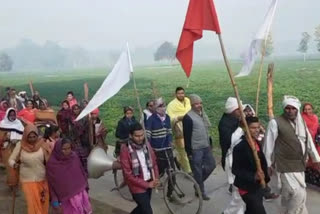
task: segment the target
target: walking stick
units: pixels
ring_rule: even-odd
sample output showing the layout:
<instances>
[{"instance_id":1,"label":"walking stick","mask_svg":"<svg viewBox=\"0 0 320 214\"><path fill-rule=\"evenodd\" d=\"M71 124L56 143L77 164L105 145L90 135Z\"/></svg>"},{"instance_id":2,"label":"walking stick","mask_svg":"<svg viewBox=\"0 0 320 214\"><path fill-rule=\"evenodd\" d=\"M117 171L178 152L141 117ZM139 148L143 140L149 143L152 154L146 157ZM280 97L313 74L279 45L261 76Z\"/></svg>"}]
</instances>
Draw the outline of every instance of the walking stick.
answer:
<instances>
[{"instance_id":1,"label":"walking stick","mask_svg":"<svg viewBox=\"0 0 320 214\"><path fill-rule=\"evenodd\" d=\"M11 214L14 214L15 212L15 207L16 193L16 187L13 187L12 192L12 201Z\"/></svg>"},{"instance_id":2,"label":"walking stick","mask_svg":"<svg viewBox=\"0 0 320 214\"><path fill-rule=\"evenodd\" d=\"M89 131L89 142L92 148L93 144L94 135L93 130L93 126L92 122L91 113L88 114ZM87 102L89 101L89 92L88 83L84 83L84 97Z\"/></svg>"},{"instance_id":3,"label":"walking stick","mask_svg":"<svg viewBox=\"0 0 320 214\"><path fill-rule=\"evenodd\" d=\"M268 65L267 82L267 90L268 104L268 108L267 106L269 119L270 120L274 118L273 107L273 77L274 65L275 64L271 63Z\"/></svg>"},{"instance_id":4,"label":"walking stick","mask_svg":"<svg viewBox=\"0 0 320 214\"><path fill-rule=\"evenodd\" d=\"M261 167L261 163L259 159L255 144L249 131L248 125L245 118L243 111L243 107L242 107L238 90L232 71L228 60L226 54L222 39L221 34L218 34L220 45L224 60L230 79L231 83L233 87L236 98L238 103L239 109L241 113L241 120L245 128L246 134L247 132L249 146L251 147L255 161L257 169L257 172L259 172L260 178L260 182L262 187L264 188L266 184L265 185L265 181L262 175L263 175L263 171Z\"/></svg>"}]
</instances>

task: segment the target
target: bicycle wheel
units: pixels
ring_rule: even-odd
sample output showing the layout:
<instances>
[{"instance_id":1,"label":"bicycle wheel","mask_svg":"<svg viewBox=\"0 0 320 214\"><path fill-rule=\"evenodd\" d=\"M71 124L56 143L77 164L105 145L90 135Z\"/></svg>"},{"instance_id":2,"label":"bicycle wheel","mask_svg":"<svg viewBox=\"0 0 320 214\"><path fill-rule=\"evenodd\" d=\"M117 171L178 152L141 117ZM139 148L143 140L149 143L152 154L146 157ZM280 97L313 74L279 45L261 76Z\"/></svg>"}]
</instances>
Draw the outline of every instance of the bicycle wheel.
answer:
<instances>
[{"instance_id":1,"label":"bicycle wheel","mask_svg":"<svg viewBox=\"0 0 320 214\"><path fill-rule=\"evenodd\" d=\"M200 214L202 209L202 197L201 192L199 186L196 182L193 177L181 171L176 171L171 173L164 182L163 191L165 203L171 214Z\"/></svg>"},{"instance_id":2,"label":"bicycle wheel","mask_svg":"<svg viewBox=\"0 0 320 214\"><path fill-rule=\"evenodd\" d=\"M115 170L113 171L114 175L114 180L116 188L120 194L122 198L129 201L133 201L133 199L130 191L127 185L124 180L123 175L121 170Z\"/></svg>"}]
</instances>

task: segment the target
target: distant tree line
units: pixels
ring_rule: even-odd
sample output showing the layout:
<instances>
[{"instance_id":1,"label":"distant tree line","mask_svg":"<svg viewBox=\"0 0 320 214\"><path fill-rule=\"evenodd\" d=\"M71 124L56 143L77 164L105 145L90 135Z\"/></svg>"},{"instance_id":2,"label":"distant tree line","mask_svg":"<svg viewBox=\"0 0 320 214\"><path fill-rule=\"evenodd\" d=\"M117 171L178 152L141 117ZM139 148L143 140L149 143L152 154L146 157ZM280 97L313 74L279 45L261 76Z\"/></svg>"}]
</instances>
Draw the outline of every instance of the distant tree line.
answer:
<instances>
[{"instance_id":1,"label":"distant tree line","mask_svg":"<svg viewBox=\"0 0 320 214\"><path fill-rule=\"evenodd\" d=\"M4 50L0 50L0 71L9 71L13 69L19 70L24 69L40 69L38 70L47 69L64 69L77 68L90 67L105 66L115 62L114 61L113 52L107 51L89 51L85 49L77 47L75 48L65 48L60 45L56 42L52 41L48 41L41 45L36 43L29 39L22 39L17 45L16 47Z\"/></svg>"},{"instance_id":2,"label":"distant tree line","mask_svg":"<svg viewBox=\"0 0 320 214\"><path fill-rule=\"evenodd\" d=\"M297 50L298 51L302 53L304 57L304 61L306 61L306 56L309 48L309 44L312 38L312 36L307 32L303 32L302 35L301 42L300 40L299 46ZM317 44L316 45L318 51L320 52L320 25L318 25L315 29L314 35L315 37L314 41L315 40Z\"/></svg>"}]
</instances>

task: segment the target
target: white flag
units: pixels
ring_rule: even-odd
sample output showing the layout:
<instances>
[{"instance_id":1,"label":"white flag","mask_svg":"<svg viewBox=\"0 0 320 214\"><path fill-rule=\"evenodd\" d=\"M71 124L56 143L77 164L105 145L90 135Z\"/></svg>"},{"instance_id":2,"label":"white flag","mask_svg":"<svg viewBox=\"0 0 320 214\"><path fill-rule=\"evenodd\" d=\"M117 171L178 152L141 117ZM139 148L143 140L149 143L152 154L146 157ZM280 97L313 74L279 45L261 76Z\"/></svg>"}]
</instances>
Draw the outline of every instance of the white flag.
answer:
<instances>
[{"instance_id":1,"label":"white flag","mask_svg":"<svg viewBox=\"0 0 320 214\"><path fill-rule=\"evenodd\" d=\"M266 44L267 37L270 31L274 16L278 1L279 0L272 0L271 4L267 13L265 16L264 22L255 36L250 45L248 52L246 53L243 66L241 70L236 76L236 77L240 77L249 75L251 72L255 62L255 60L258 54L259 53L263 42Z\"/></svg>"},{"instance_id":2,"label":"white flag","mask_svg":"<svg viewBox=\"0 0 320 214\"><path fill-rule=\"evenodd\" d=\"M96 93L90 101L86 107L77 118L76 121L77 121L84 117L95 109L97 108L113 96L126 84L130 81L130 76L133 71L133 70L130 53L128 43L127 46L126 50L122 52L117 62L113 68L111 72L104 81Z\"/></svg>"}]
</instances>

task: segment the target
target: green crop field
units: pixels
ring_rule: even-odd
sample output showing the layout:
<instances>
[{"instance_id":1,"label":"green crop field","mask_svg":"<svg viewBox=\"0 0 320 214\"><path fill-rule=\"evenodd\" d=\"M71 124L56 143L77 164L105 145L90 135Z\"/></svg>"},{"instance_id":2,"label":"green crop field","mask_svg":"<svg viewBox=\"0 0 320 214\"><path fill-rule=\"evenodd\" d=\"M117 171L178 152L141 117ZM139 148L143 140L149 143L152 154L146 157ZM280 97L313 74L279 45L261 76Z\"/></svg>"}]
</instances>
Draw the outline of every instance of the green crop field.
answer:
<instances>
[{"instance_id":1,"label":"green crop field","mask_svg":"<svg viewBox=\"0 0 320 214\"><path fill-rule=\"evenodd\" d=\"M108 69L93 69L69 71L43 72L5 73L0 73L0 84L2 95L5 87L9 86L14 87L18 90L29 90L28 81L32 80L36 90L40 91L41 96L47 98L50 104L57 109L60 103L64 98L67 91L72 90L80 101L83 97L83 83L88 82L90 90L90 96L92 96L105 78L110 68ZM283 95L289 94L297 96L302 102L310 101L314 104L316 113L320 113L320 98L318 90L318 82L320 79L320 61L308 61L305 63L301 61L291 60L285 61L275 61L274 86L274 108L275 114L281 113L281 103ZM187 94L196 93L200 95L203 99L204 107L213 125L211 132L214 137L216 145L218 140L217 125L224 110L224 103L228 96L233 96L233 92L227 72L222 62L215 62L217 63L196 65L195 64L190 81L189 87L185 89ZM143 107L146 101L153 98L155 93L163 97L168 103L174 96L174 91L177 86L187 87L187 80L179 65L174 66L135 67L135 76L139 93ZM114 134L117 122L122 116L122 107L126 105L130 105L136 108L136 115L138 116L137 104L132 81L115 96L100 107L101 113L101 117L107 126L109 131L108 138L108 143L113 144L115 140ZM241 99L246 103L254 104L257 84L257 66L254 72L249 76L236 79L239 88ZM265 125L267 121L266 108L267 104L266 85L266 64L264 69L259 110L259 114L263 120ZM239 71L241 64L234 61L231 65L234 71Z\"/></svg>"}]
</instances>

